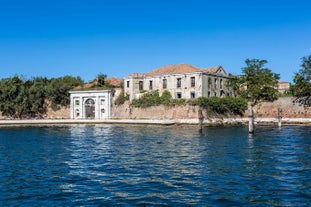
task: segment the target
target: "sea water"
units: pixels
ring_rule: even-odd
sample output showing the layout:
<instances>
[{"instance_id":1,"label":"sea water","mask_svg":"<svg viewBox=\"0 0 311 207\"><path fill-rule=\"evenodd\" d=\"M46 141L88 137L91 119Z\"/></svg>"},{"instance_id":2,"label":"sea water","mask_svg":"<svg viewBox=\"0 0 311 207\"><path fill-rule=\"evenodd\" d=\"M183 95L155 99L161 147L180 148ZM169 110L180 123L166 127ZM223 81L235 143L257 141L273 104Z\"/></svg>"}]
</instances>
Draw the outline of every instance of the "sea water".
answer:
<instances>
[{"instance_id":1,"label":"sea water","mask_svg":"<svg viewBox=\"0 0 311 207\"><path fill-rule=\"evenodd\" d=\"M276 126L256 126L254 135L249 135L246 126L233 126L205 127L200 134L197 126L143 126L121 125L64 125L66 126L0 127L0 206L311 206L311 126L284 126L280 129Z\"/></svg>"}]
</instances>

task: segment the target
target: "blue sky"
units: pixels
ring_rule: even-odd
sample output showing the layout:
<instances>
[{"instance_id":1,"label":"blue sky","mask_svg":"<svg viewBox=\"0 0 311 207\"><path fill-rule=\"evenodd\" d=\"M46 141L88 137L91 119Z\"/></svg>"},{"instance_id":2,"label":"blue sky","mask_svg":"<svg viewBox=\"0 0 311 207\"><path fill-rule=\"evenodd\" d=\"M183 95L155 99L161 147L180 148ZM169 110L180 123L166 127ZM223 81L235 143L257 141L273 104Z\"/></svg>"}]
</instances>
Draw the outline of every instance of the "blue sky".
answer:
<instances>
[{"instance_id":1,"label":"blue sky","mask_svg":"<svg viewBox=\"0 0 311 207\"><path fill-rule=\"evenodd\" d=\"M285 81L292 81L293 74L300 69L301 60L303 56L311 55L311 0L251 0L219 1L199 0L47 0L0 0L0 78L10 77L14 75L23 75L26 79L39 76L56 77L67 75L79 76L87 82L93 79L100 73L106 74L110 77L123 77L134 72L143 73L164 65L186 63L199 67L213 67L221 64L229 74L241 74L241 68L245 66L245 59L250 58L264 59L268 61L266 67L281 75L281 79Z\"/></svg>"}]
</instances>

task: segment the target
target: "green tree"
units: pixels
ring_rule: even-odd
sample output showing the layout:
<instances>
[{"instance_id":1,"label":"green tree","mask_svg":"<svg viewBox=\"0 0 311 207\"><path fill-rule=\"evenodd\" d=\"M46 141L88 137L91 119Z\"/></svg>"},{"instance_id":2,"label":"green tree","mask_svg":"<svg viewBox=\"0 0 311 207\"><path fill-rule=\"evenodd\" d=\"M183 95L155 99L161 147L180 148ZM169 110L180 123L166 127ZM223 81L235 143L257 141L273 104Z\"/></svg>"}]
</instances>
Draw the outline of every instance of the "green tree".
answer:
<instances>
[{"instance_id":1,"label":"green tree","mask_svg":"<svg viewBox=\"0 0 311 207\"><path fill-rule=\"evenodd\" d=\"M2 114L13 118L21 118L26 114L27 114L29 110L28 110L30 105L28 99L28 90L27 86L21 78L17 76L12 77L14 78L10 78L2 79L0 82L0 110Z\"/></svg>"},{"instance_id":2,"label":"green tree","mask_svg":"<svg viewBox=\"0 0 311 207\"><path fill-rule=\"evenodd\" d=\"M161 103L165 105L169 105L171 103L172 97L171 93L167 90L164 90L162 93L161 98L160 96Z\"/></svg>"},{"instance_id":3,"label":"green tree","mask_svg":"<svg viewBox=\"0 0 311 207\"><path fill-rule=\"evenodd\" d=\"M69 91L78 86L79 86L83 85L83 81L80 77L64 76L65 77L57 78L52 78L49 83L47 87L47 95L48 99L52 102L52 108L57 109L58 105L62 105L64 106L69 105L70 101Z\"/></svg>"},{"instance_id":4,"label":"green tree","mask_svg":"<svg viewBox=\"0 0 311 207\"><path fill-rule=\"evenodd\" d=\"M0 110L3 115L14 118L28 118L42 116L46 111L45 99L49 99L52 103L52 106L56 107L59 105L67 105L70 101L68 91L79 85L83 84L83 81L78 77L65 76L65 77L48 80L47 78L35 78L31 80L25 80L17 76L10 78L0 79Z\"/></svg>"},{"instance_id":5,"label":"green tree","mask_svg":"<svg viewBox=\"0 0 311 207\"><path fill-rule=\"evenodd\" d=\"M234 91L235 89L236 94L250 101L255 105L257 102L262 100L267 101L272 101L278 98L278 94L277 85L278 87L279 74L273 73L270 69L263 67L267 62L266 60L252 59L245 59L246 67L242 68L242 75L235 78L233 78L229 81L232 86L234 86Z\"/></svg>"},{"instance_id":6,"label":"green tree","mask_svg":"<svg viewBox=\"0 0 311 207\"><path fill-rule=\"evenodd\" d=\"M41 78L39 77L35 78L31 81L27 81L32 83L30 85L28 90L29 102L31 102L30 108L30 112L35 116L41 115L45 113L46 111L45 98L46 100L47 94L47 88L48 82L47 78Z\"/></svg>"},{"instance_id":7,"label":"green tree","mask_svg":"<svg viewBox=\"0 0 311 207\"><path fill-rule=\"evenodd\" d=\"M236 95L234 96L241 95L242 91L243 83L240 81L242 81L240 77L238 76L229 75L229 77L226 83L227 84L227 88L229 88L233 90L233 94Z\"/></svg>"},{"instance_id":8,"label":"green tree","mask_svg":"<svg viewBox=\"0 0 311 207\"><path fill-rule=\"evenodd\" d=\"M105 81L107 77L107 75L100 73L99 75L98 73L96 80L97 78L97 86L101 87L105 86Z\"/></svg>"},{"instance_id":9,"label":"green tree","mask_svg":"<svg viewBox=\"0 0 311 207\"><path fill-rule=\"evenodd\" d=\"M291 89L294 96L298 97L311 96L311 55L305 57L303 57L302 60L301 68L297 74L296 72L293 80L294 84Z\"/></svg>"}]
</instances>

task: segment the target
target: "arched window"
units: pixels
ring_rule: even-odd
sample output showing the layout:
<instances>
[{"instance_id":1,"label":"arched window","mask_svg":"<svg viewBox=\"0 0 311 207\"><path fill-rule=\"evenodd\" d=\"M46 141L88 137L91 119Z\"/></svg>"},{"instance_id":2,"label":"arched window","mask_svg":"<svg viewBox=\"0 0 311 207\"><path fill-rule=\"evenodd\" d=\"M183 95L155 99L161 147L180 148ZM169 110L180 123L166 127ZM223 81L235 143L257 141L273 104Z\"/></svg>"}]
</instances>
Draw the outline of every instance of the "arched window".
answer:
<instances>
[{"instance_id":1,"label":"arched window","mask_svg":"<svg viewBox=\"0 0 311 207\"><path fill-rule=\"evenodd\" d=\"M95 118L95 101L92 99L87 99L85 103L85 118L87 118L91 119Z\"/></svg>"}]
</instances>

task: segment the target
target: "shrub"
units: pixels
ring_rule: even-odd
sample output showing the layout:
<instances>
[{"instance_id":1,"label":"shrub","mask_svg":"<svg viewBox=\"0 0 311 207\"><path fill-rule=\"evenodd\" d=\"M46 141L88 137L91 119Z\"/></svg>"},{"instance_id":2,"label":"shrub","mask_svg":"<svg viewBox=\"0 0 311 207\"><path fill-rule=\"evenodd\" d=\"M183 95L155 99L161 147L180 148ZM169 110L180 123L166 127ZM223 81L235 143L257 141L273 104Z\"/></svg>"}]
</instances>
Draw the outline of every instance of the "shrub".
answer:
<instances>
[{"instance_id":1,"label":"shrub","mask_svg":"<svg viewBox=\"0 0 311 207\"><path fill-rule=\"evenodd\" d=\"M125 101L129 100L128 99L128 96L125 96L123 90L115 101L115 105L121 105L125 103Z\"/></svg>"},{"instance_id":2,"label":"shrub","mask_svg":"<svg viewBox=\"0 0 311 207\"><path fill-rule=\"evenodd\" d=\"M186 104L186 100L184 99L171 99L170 104L168 105L172 106L176 106L177 104L177 106L184 105Z\"/></svg>"},{"instance_id":3,"label":"shrub","mask_svg":"<svg viewBox=\"0 0 311 207\"><path fill-rule=\"evenodd\" d=\"M167 106L186 105L184 104L196 105L206 109L209 112L221 114L228 114L243 115L247 107L247 102L245 99L238 97L224 97L226 98L212 97L208 98L204 97L200 97L196 99L192 99L187 101L184 99L173 99L169 91L163 91L161 98L158 91L153 91L151 92L145 93L142 97L138 99L134 99L131 104L132 106L146 108L146 107L157 106L162 104Z\"/></svg>"},{"instance_id":4,"label":"shrub","mask_svg":"<svg viewBox=\"0 0 311 207\"><path fill-rule=\"evenodd\" d=\"M204 97L201 97L192 102L193 105L197 105L201 107L206 109L209 112L213 112L221 114L230 113L232 114L243 115L245 110L247 109L247 101L244 99L239 97L233 98L235 97L224 97L226 98L212 97L208 98Z\"/></svg>"},{"instance_id":5,"label":"shrub","mask_svg":"<svg viewBox=\"0 0 311 207\"><path fill-rule=\"evenodd\" d=\"M166 105L170 105L172 98L171 93L169 91L165 90L166 91L163 91L161 98L160 96L161 102L162 104Z\"/></svg>"},{"instance_id":6,"label":"shrub","mask_svg":"<svg viewBox=\"0 0 311 207\"><path fill-rule=\"evenodd\" d=\"M138 99L133 99L131 105L135 107L139 107L144 108L153 106L157 106L162 104L167 106L182 105L186 104L186 100L184 99L172 99L172 97L169 91L164 91L160 97L159 94L158 90L154 91L152 91L144 94Z\"/></svg>"},{"instance_id":7,"label":"shrub","mask_svg":"<svg viewBox=\"0 0 311 207\"><path fill-rule=\"evenodd\" d=\"M153 91L143 94L141 98L137 99L134 99L131 104L132 106L136 107L140 107L144 108L154 106L160 105L161 104L161 100L159 96L159 92L156 90L157 91Z\"/></svg>"}]
</instances>

